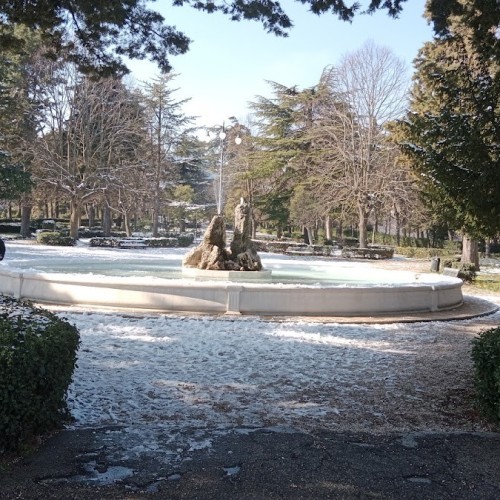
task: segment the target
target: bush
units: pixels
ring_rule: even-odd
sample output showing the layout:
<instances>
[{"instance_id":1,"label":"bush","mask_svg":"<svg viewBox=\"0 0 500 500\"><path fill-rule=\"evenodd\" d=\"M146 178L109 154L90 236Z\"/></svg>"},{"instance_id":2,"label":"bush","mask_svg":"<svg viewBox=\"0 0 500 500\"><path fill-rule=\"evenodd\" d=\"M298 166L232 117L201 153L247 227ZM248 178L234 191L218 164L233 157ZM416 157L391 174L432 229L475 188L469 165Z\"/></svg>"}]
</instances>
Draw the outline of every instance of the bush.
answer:
<instances>
[{"instance_id":1,"label":"bush","mask_svg":"<svg viewBox=\"0 0 500 500\"><path fill-rule=\"evenodd\" d=\"M75 240L68 236L64 236L58 232L39 232L37 235L37 242L41 244L49 245L54 246L75 246Z\"/></svg>"},{"instance_id":2,"label":"bush","mask_svg":"<svg viewBox=\"0 0 500 500\"><path fill-rule=\"evenodd\" d=\"M0 223L0 233L8 234L19 234L20 232L20 224L18 223Z\"/></svg>"},{"instance_id":3,"label":"bush","mask_svg":"<svg viewBox=\"0 0 500 500\"><path fill-rule=\"evenodd\" d=\"M376 259L389 259L393 258L394 254L394 249L389 247L372 247L366 248L348 247L344 247L341 253L342 257L349 258Z\"/></svg>"},{"instance_id":4,"label":"bush","mask_svg":"<svg viewBox=\"0 0 500 500\"><path fill-rule=\"evenodd\" d=\"M442 257L447 253L443 249L433 248L428 248L406 247L396 247L395 252L400 255L403 255L409 258L424 259L435 257ZM445 267L450 267L449 265Z\"/></svg>"},{"instance_id":5,"label":"bush","mask_svg":"<svg viewBox=\"0 0 500 500\"><path fill-rule=\"evenodd\" d=\"M477 337L473 339L472 356L474 362L476 395L480 409L483 411L484 415L494 421L500 422L500 326L492 329L484 331Z\"/></svg>"},{"instance_id":6,"label":"bush","mask_svg":"<svg viewBox=\"0 0 500 500\"><path fill-rule=\"evenodd\" d=\"M194 241L194 234L181 234L177 237L178 241L178 246L181 247L189 247Z\"/></svg>"},{"instance_id":7,"label":"bush","mask_svg":"<svg viewBox=\"0 0 500 500\"><path fill-rule=\"evenodd\" d=\"M458 277L467 283L471 283L476 278L477 272L476 274L476 269L474 264L465 264L465 263L461 265L458 273Z\"/></svg>"},{"instance_id":8,"label":"bush","mask_svg":"<svg viewBox=\"0 0 500 500\"><path fill-rule=\"evenodd\" d=\"M148 238L144 240L147 245L153 248L171 248L179 246L178 238L174 237L159 237L157 238Z\"/></svg>"},{"instance_id":9,"label":"bush","mask_svg":"<svg viewBox=\"0 0 500 500\"><path fill-rule=\"evenodd\" d=\"M79 344L79 335L76 328L47 311L36 308L27 303L0 296L0 452L19 450L20 446L35 436L61 426L69 417L66 402L66 395L76 364L76 354Z\"/></svg>"},{"instance_id":10,"label":"bush","mask_svg":"<svg viewBox=\"0 0 500 500\"><path fill-rule=\"evenodd\" d=\"M94 237L90 239L89 244L90 247L109 247L113 248L118 247L120 240L119 238L109 237Z\"/></svg>"},{"instance_id":11,"label":"bush","mask_svg":"<svg viewBox=\"0 0 500 500\"><path fill-rule=\"evenodd\" d=\"M460 264L461 258L459 257L451 257L453 258L449 258L443 261L443 267L456 268L458 268Z\"/></svg>"}]
</instances>

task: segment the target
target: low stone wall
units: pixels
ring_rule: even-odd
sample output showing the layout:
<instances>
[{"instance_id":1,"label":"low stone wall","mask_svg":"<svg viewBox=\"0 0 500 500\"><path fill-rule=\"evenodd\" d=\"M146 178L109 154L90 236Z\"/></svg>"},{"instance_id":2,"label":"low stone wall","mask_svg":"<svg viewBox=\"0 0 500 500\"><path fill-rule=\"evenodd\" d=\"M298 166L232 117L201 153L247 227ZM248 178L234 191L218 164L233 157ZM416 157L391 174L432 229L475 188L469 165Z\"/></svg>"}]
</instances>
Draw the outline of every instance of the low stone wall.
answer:
<instances>
[{"instance_id":1,"label":"low stone wall","mask_svg":"<svg viewBox=\"0 0 500 500\"><path fill-rule=\"evenodd\" d=\"M347 258L355 258L375 260L388 259L393 258L394 254L394 249L390 247L372 247L366 248L348 247L344 247L341 252L342 257Z\"/></svg>"},{"instance_id":2,"label":"low stone wall","mask_svg":"<svg viewBox=\"0 0 500 500\"><path fill-rule=\"evenodd\" d=\"M191 245L194 239L192 235L182 235L178 237L141 238L128 238L106 237L101 237L91 238L89 244L92 247L132 248L143 248L145 247L160 248L187 247Z\"/></svg>"},{"instance_id":3,"label":"low stone wall","mask_svg":"<svg viewBox=\"0 0 500 500\"><path fill-rule=\"evenodd\" d=\"M432 312L457 307L462 304L462 280L434 274L416 275L413 281L397 284L354 286L309 286L289 284L275 284L263 282L239 282L153 279L149 277L112 277L96 280L95 276L84 274L41 273L8 271L5 267L0 267L0 293L48 304L70 304L118 309L152 310L166 312L186 312L299 316L353 316L391 315L413 312Z\"/></svg>"},{"instance_id":4,"label":"low stone wall","mask_svg":"<svg viewBox=\"0 0 500 500\"><path fill-rule=\"evenodd\" d=\"M327 256L331 255L340 247L331 245L307 245L300 243L289 241L276 241L252 240L255 248L258 252L268 252L285 254L290 255L304 255Z\"/></svg>"},{"instance_id":5,"label":"low stone wall","mask_svg":"<svg viewBox=\"0 0 500 500\"><path fill-rule=\"evenodd\" d=\"M257 251L262 252L267 252L280 253L288 255L294 255L331 256L341 248L341 256L345 258L355 258L375 260L393 258L394 254L394 248L390 247L370 247L366 248L350 247L342 247L338 245L306 245L302 243L287 241L274 241L252 240Z\"/></svg>"}]
</instances>

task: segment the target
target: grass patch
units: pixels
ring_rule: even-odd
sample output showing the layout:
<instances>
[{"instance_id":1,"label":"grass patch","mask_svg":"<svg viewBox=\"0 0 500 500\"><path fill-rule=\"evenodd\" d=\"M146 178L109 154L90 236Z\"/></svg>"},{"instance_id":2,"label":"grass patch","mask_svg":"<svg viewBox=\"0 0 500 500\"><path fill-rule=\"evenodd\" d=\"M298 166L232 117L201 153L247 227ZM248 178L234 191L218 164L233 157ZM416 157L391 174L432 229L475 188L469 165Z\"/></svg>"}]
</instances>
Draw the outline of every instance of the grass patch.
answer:
<instances>
[{"instance_id":1,"label":"grass patch","mask_svg":"<svg viewBox=\"0 0 500 500\"><path fill-rule=\"evenodd\" d=\"M494 292L500 293L500 274L478 274L475 279L470 285L472 288Z\"/></svg>"}]
</instances>

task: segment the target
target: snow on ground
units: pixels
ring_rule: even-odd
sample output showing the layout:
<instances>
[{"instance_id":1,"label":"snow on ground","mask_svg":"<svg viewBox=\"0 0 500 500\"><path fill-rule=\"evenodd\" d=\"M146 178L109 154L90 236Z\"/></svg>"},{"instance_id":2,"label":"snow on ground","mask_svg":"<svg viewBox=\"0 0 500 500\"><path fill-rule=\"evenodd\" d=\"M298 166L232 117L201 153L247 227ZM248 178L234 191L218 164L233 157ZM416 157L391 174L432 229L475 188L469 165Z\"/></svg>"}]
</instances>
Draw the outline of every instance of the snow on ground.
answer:
<instances>
[{"instance_id":1,"label":"snow on ground","mask_svg":"<svg viewBox=\"0 0 500 500\"><path fill-rule=\"evenodd\" d=\"M294 428L312 432L322 429L345 431L398 432L437 430L487 430L473 409L470 349L472 338L480 331L500 324L500 313L470 320L422 323L366 324L327 324L311 321L274 321L253 317L229 317L157 314L130 315L69 309L57 313L78 327L82 341L73 383L69 392L69 405L77 427L110 426L110 440L115 427L125 431L127 438L121 442L121 458L144 452L161 452L164 457L174 456L181 451L209 447L212 436L231 431L267 427L278 429ZM35 259L50 264L51 259L71 259L75 266L83 253L90 258L95 249L60 249L26 246L17 250L9 243L12 260L25 258L26 267ZM166 259L179 260L184 252L177 249L164 254ZM129 253L119 250L108 256L123 261ZM500 305L500 295L488 295L487 299ZM134 259L142 255L133 250Z\"/></svg>"},{"instance_id":2,"label":"snow on ground","mask_svg":"<svg viewBox=\"0 0 500 500\"><path fill-rule=\"evenodd\" d=\"M62 314L79 328L82 340L75 380L70 392L70 404L77 426L111 424L136 425L140 423L193 428L288 426L310 430L316 427L347 430L385 431L442 429L451 428L469 429L478 426L462 413L452 417L445 410L447 398L461 391L470 392L468 377L471 367L469 356L470 342L477 330L476 323L499 322L500 313L486 319L457 322L375 325L324 324L311 322L273 322L254 318L178 317L163 315L144 317L127 317L111 314Z\"/></svg>"}]
</instances>

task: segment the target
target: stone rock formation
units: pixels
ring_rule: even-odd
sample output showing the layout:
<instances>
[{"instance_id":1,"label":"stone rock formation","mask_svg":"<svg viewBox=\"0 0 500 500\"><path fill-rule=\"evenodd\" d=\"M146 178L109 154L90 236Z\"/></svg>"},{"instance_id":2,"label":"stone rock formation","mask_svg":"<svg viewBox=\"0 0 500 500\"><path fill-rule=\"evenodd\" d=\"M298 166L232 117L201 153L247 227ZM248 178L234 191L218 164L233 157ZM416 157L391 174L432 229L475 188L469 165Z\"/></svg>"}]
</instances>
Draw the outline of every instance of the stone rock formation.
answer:
<instances>
[{"instance_id":1,"label":"stone rock formation","mask_svg":"<svg viewBox=\"0 0 500 500\"><path fill-rule=\"evenodd\" d=\"M251 211L248 203L242 200L235 210L235 217L234 236L229 250L226 249L226 239L224 218L220 215L214 216L204 236L202 243L187 254L183 260L183 266L209 270L261 271L262 267L261 261L251 242Z\"/></svg>"},{"instance_id":2,"label":"stone rock formation","mask_svg":"<svg viewBox=\"0 0 500 500\"><path fill-rule=\"evenodd\" d=\"M233 239L230 246L231 254L231 259L234 263L236 269L247 271L258 271L262 270L261 260L253 246L251 239L252 233L251 207L242 197L240 203L235 209L234 232Z\"/></svg>"},{"instance_id":3,"label":"stone rock formation","mask_svg":"<svg viewBox=\"0 0 500 500\"><path fill-rule=\"evenodd\" d=\"M205 233L203 240L199 246L187 253L183 260L183 266L209 270L223 270L227 269L225 264L229 257L226 247L225 228L224 218L221 216L214 216Z\"/></svg>"}]
</instances>

